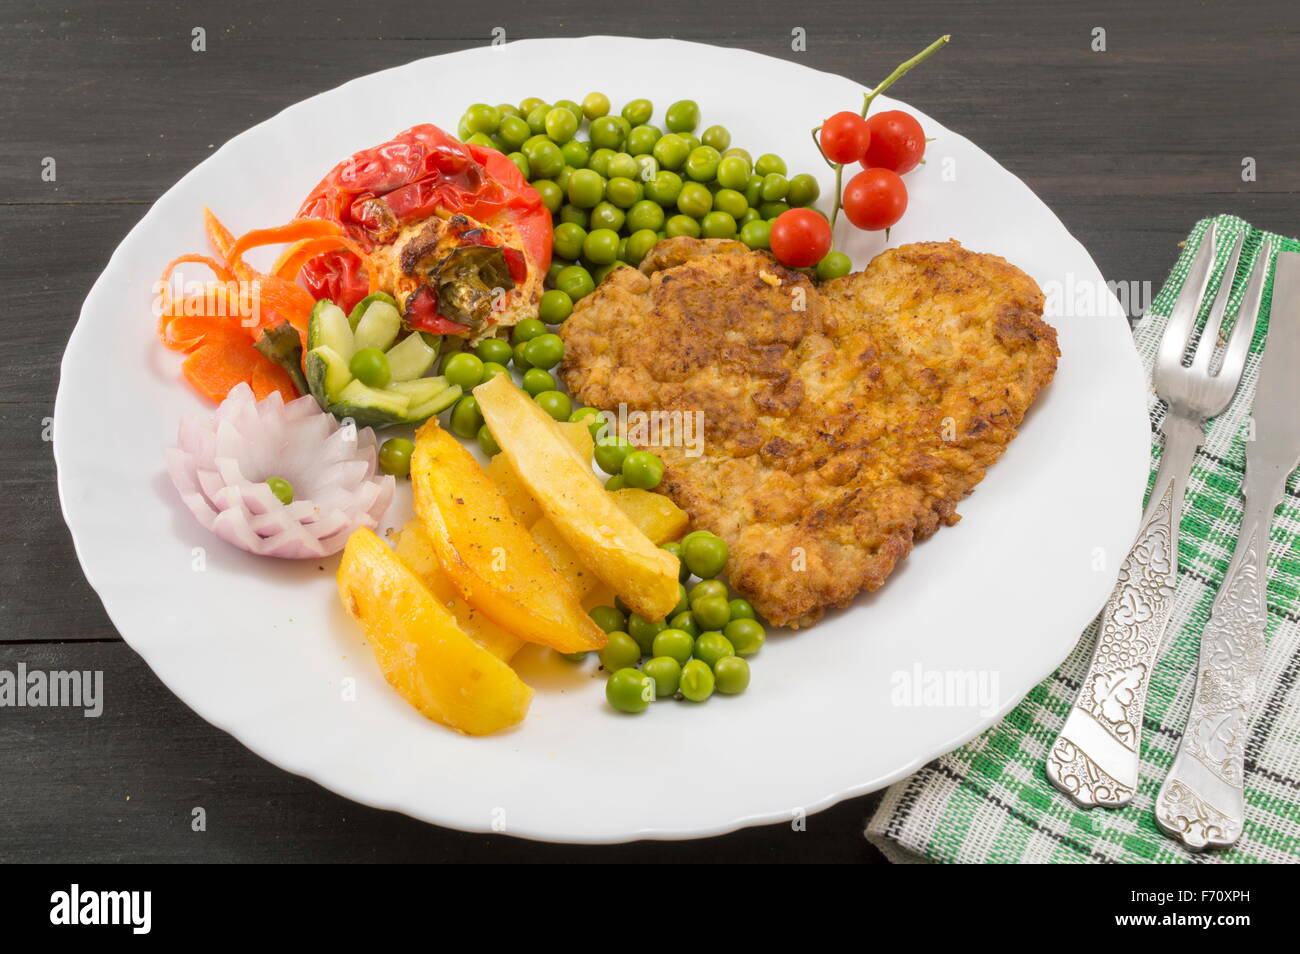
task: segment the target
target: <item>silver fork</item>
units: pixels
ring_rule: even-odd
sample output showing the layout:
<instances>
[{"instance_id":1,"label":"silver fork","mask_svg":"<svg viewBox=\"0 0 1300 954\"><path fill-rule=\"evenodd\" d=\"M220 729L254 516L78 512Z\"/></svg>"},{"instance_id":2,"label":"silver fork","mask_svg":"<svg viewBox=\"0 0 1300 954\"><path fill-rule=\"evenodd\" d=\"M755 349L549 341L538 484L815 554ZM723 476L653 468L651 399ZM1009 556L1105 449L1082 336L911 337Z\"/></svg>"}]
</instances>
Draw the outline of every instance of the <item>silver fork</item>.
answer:
<instances>
[{"instance_id":1,"label":"silver fork","mask_svg":"<svg viewBox=\"0 0 1300 954\"><path fill-rule=\"evenodd\" d=\"M1165 438L1162 460L1133 546L1121 566L1118 582L1101 614L1097 647L1075 702L1045 761L1050 781L1081 807L1119 807L1131 801L1138 783L1142 719L1152 670L1161 648L1177 577L1178 533L1185 488L1195 454L1204 437L1203 423L1228 407L1241 377L1259 310L1243 306L1215 372L1211 367L1246 234L1238 236L1189 366L1182 363L1212 275L1220 240L1216 227L1205 235L1190 267L1159 346L1154 377L1156 394L1168 405L1162 428Z\"/></svg>"}]
</instances>

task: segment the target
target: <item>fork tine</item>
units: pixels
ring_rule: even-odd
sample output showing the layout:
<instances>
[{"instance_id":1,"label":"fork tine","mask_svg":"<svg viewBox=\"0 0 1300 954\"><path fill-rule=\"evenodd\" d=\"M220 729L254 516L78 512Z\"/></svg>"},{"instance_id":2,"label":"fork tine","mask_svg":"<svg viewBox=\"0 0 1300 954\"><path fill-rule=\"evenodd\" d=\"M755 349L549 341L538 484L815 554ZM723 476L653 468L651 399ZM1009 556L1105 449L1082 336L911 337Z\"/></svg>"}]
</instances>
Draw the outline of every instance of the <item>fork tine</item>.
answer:
<instances>
[{"instance_id":1,"label":"fork tine","mask_svg":"<svg viewBox=\"0 0 1300 954\"><path fill-rule=\"evenodd\" d=\"M1171 311L1169 320L1160 343L1157 360L1158 366L1172 367L1180 364L1202 299L1207 288L1217 250L1217 223L1206 233L1190 266L1182 287Z\"/></svg>"},{"instance_id":2,"label":"fork tine","mask_svg":"<svg viewBox=\"0 0 1300 954\"><path fill-rule=\"evenodd\" d=\"M1272 241L1266 241L1259 250L1252 267L1248 284L1243 296L1235 324L1230 336L1218 374L1226 379L1240 379L1257 322L1265 283L1269 268L1272 250Z\"/></svg>"},{"instance_id":3,"label":"fork tine","mask_svg":"<svg viewBox=\"0 0 1300 954\"><path fill-rule=\"evenodd\" d=\"M1221 276L1219 287L1210 312L1193 356L1192 368L1208 375L1211 359L1216 349L1220 332L1228 301L1234 284L1246 233L1242 232L1236 238L1231 256Z\"/></svg>"}]
</instances>

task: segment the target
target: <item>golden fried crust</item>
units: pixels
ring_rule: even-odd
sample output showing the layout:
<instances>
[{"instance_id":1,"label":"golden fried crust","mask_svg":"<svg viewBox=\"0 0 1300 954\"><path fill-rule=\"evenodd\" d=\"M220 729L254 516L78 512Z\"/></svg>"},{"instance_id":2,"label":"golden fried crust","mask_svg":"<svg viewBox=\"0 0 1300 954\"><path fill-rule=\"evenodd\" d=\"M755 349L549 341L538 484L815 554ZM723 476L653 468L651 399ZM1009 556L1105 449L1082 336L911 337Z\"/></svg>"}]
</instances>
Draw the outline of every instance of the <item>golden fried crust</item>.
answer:
<instances>
[{"instance_id":1,"label":"golden fried crust","mask_svg":"<svg viewBox=\"0 0 1300 954\"><path fill-rule=\"evenodd\" d=\"M1055 330L1042 321L1043 295L1031 278L999 257L968 252L955 242L918 243L883 252L865 270L815 287L802 275L735 241L679 238L658 243L638 270L620 268L577 306L560 331L567 345L561 377L581 402L603 409L702 411L705 447L701 456L682 446L655 446L667 466L662 489L690 514L694 525L719 533L730 545L729 580L774 625L802 626L882 583L915 542L958 520L956 506L1007 446L1035 395L1052 379L1058 355Z\"/></svg>"}]
</instances>

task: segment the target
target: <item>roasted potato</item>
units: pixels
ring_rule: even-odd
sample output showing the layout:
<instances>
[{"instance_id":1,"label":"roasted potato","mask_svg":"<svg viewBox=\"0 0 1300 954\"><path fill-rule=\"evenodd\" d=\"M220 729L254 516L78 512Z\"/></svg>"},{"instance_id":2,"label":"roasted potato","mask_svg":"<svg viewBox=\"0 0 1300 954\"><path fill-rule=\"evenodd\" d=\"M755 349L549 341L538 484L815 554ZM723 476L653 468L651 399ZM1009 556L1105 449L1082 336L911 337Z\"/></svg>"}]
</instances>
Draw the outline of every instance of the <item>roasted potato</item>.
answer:
<instances>
[{"instance_id":1,"label":"roasted potato","mask_svg":"<svg viewBox=\"0 0 1300 954\"><path fill-rule=\"evenodd\" d=\"M514 636L568 653L602 648L607 638L583 610L579 598L513 514L503 494L463 446L432 419L417 431L410 472L416 509L448 578L469 604Z\"/></svg>"},{"instance_id":2,"label":"roasted potato","mask_svg":"<svg viewBox=\"0 0 1300 954\"><path fill-rule=\"evenodd\" d=\"M615 503L650 540L657 545L679 539L685 532L689 524L689 518L685 511L664 495L650 491L636 488L623 488L608 492Z\"/></svg>"},{"instance_id":3,"label":"roasted potato","mask_svg":"<svg viewBox=\"0 0 1300 954\"><path fill-rule=\"evenodd\" d=\"M534 693L505 662L488 652L461 630L451 612L432 595L413 571L369 529L361 528L350 534L337 575L338 590L346 611L361 624L386 680L403 698L429 718L467 734L484 735L515 725L525 717Z\"/></svg>"},{"instance_id":4,"label":"roasted potato","mask_svg":"<svg viewBox=\"0 0 1300 954\"><path fill-rule=\"evenodd\" d=\"M462 630L484 648L507 663L525 643L475 609L461 596L445 573L432 542L419 517L411 519L399 534L395 546L395 553L421 580L435 598L452 612Z\"/></svg>"},{"instance_id":5,"label":"roasted potato","mask_svg":"<svg viewBox=\"0 0 1300 954\"><path fill-rule=\"evenodd\" d=\"M503 374L477 387L473 392L491 432L525 487L581 561L616 592L635 612L649 619L662 620L678 601L678 560L654 544L614 502L589 467L573 449L554 420Z\"/></svg>"}]
</instances>

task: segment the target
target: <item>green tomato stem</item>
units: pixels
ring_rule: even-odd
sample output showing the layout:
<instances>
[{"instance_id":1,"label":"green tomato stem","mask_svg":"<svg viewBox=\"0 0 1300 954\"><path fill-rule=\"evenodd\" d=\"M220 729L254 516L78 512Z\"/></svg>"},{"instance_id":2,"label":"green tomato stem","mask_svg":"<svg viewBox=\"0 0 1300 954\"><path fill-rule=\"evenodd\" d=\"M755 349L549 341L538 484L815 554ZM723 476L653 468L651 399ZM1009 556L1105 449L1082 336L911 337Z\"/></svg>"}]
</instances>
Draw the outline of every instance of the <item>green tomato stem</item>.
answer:
<instances>
[{"instance_id":1,"label":"green tomato stem","mask_svg":"<svg viewBox=\"0 0 1300 954\"><path fill-rule=\"evenodd\" d=\"M864 93L864 100L860 115L865 118L874 99L900 79L909 71L950 42L952 35L943 35L917 54L899 65L878 85ZM835 186L832 211L830 220L833 231L842 205L842 182L844 165L832 163L826 160L835 169ZM818 149L825 161L825 155L818 142ZM813 130L814 141L818 130Z\"/></svg>"}]
</instances>

